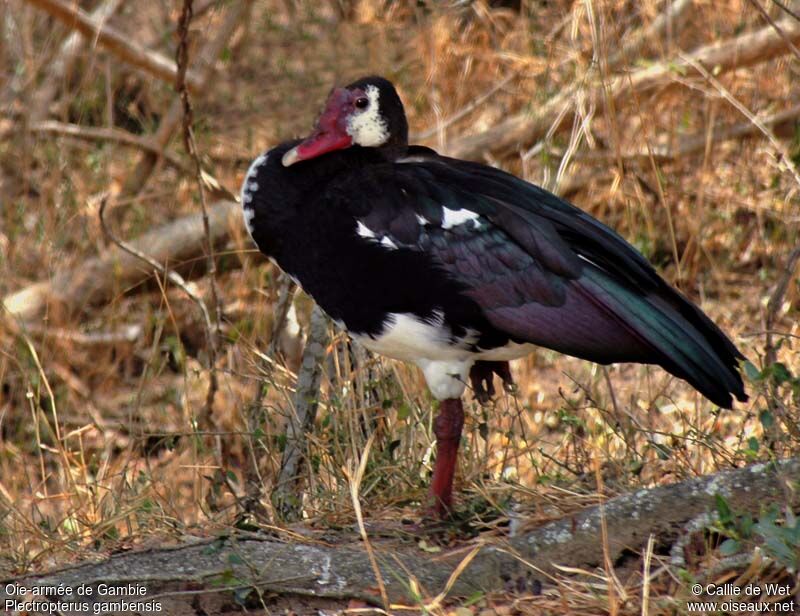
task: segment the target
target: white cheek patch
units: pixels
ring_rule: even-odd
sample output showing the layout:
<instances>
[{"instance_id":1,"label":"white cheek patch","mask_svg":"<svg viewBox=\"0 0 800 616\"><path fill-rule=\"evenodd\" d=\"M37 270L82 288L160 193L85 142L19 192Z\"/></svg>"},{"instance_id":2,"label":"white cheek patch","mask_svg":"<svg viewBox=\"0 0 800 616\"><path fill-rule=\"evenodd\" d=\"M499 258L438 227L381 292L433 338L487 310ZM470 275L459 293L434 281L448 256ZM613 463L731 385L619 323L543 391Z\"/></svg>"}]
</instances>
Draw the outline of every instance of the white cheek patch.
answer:
<instances>
[{"instance_id":1,"label":"white cheek patch","mask_svg":"<svg viewBox=\"0 0 800 616\"><path fill-rule=\"evenodd\" d=\"M478 227L480 215L467 209L463 209L453 210L443 206L443 217L442 228L446 230L459 225L472 221L475 226Z\"/></svg>"},{"instance_id":2,"label":"white cheek patch","mask_svg":"<svg viewBox=\"0 0 800 616\"><path fill-rule=\"evenodd\" d=\"M387 142L389 138L389 133L386 122L380 113L379 97L380 93L377 87L373 85L368 85L365 91L366 95L370 102L368 106L364 111L351 115L347 123L347 132L352 139L354 144L364 147L377 147Z\"/></svg>"},{"instance_id":3,"label":"white cheek patch","mask_svg":"<svg viewBox=\"0 0 800 616\"><path fill-rule=\"evenodd\" d=\"M255 193L260 189L256 179L259 169L268 161L268 153L262 153L250 165L243 181L240 194L244 222L249 234L253 237L253 221L255 217L255 212L251 204Z\"/></svg>"}]
</instances>

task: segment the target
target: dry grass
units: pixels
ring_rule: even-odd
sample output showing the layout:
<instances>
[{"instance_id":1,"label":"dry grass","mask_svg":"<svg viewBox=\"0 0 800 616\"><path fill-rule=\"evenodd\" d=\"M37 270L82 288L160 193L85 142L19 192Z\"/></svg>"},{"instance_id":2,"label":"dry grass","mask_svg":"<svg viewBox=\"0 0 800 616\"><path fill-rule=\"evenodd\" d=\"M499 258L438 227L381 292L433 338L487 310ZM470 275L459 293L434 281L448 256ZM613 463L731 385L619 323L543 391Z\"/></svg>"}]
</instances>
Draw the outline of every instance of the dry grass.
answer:
<instances>
[{"instance_id":1,"label":"dry grass","mask_svg":"<svg viewBox=\"0 0 800 616\"><path fill-rule=\"evenodd\" d=\"M250 158L282 139L307 131L330 86L367 73L382 73L398 83L414 131L432 131L427 143L446 152L454 138L486 129L575 85L582 124L515 156L489 161L550 187L573 185L569 198L620 231L727 331L760 371L764 366L765 306L800 235L800 188L764 137L707 143L702 151L670 161L627 156L746 119L720 96L720 84L755 115L781 111L800 98L797 58L790 56L718 76L719 84L676 74L673 86L595 112L583 95L612 53L663 10L662 2L523 2L522 15L478 2L453 6L399 1L383 8L359 1L349 21L339 18L328 3L255 2L246 26L226 50L208 92L194 98L198 145L207 167L235 191ZM178 540L188 534L210 534L242 522L265 522L241 515L241 498L253 477L267 496L276 479L294 382L291 370L266 363L261 352L270 343L277 274L240 234L228 247L227 268L217 277L225 313L218 393L210 425L197 425L208 383L203 325L194 304L178 290L157 282L142 289L120 289L112 302L69 315L55 307L18 335L0 329L0 571L15 574L126 548ZM775 316L777 358L791 376L771 392L769 379L750 381L751 402L724 413L659 369L634 366L603 368L543 350L513 366L519 395L499 398L491 409L470 403L459 475L460 505L477 525L499 534L510 509L541 523L609 495L767 459L798 454L800 295L795 275ZM133 194L125 183L140 154L129 148L26 132L27 105L66 31L19 0L0 7L7 35L0 48L6 86L16 84L0 123L0 294L5 294L79 264L107 246L96 216L100 199L109 196L111 224L127 238L199 207L193 179L163 165ZM303 524L318 527L352 526L355 516L346 473L372 440L358 492L364 511L373 521L412 516L425 494L432 453L431 400L416 369L377 359L354 367L345 339L339 334L331 345L316 429L310 437ZM480 605L497 613L639 614L646 592L650 614L681 613L687 578L716 574L720 557L712 540L685 571L678 571L663 554L648 553L650 577L633 568L618 583L604 570L562 576L543 594L480 598ZM90 50L64 82L56 118L89 126L116 126L142 135L152 132L174 95L170 87L119 65L98 49ZM631 69L766 25L748 1L696 1L685 26L648 44L616 69ZM175 12L155 2L145 10L125 9L111 22L146 45L172 55ZM798 123L776 127L779 143L799 162ZM132 325L142 332L134 340L110 344L92 337ZM197 44L219 23L219 10L210 10L191 29ZM448 120L508 76L511 80L463 118ZM306 324L310 301L296 300L301 323ZM263 408L249 409L258 387L264 388ZM194 283L207 298L208 282L201 278ZM781 573L765 564L762 578Z\"/></svg>"}]
</instances>

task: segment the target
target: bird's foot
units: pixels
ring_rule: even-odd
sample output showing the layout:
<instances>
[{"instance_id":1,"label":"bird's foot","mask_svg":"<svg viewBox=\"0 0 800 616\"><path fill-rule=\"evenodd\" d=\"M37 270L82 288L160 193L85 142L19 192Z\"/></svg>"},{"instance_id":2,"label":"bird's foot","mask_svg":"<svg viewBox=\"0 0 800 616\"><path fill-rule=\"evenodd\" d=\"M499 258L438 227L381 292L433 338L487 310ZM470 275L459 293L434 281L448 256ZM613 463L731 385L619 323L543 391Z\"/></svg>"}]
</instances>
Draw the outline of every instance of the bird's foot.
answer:
<instances>
[{"instance_id":1,"label":"bird's foot","mask_svg":"<svg viewBox=\"0 0 800 616\"><path fill-rule=\"evenodd\" d=\"M504 389L507 393L514 394L518 391L511 375L509 364L507 361L476 361L472 367L469 375L473 393L475 397L481 405L485 405L489 403L494 396L496 392L494 385L494 375L499 376L503 382Z\"/></svg>"}]
</instances>

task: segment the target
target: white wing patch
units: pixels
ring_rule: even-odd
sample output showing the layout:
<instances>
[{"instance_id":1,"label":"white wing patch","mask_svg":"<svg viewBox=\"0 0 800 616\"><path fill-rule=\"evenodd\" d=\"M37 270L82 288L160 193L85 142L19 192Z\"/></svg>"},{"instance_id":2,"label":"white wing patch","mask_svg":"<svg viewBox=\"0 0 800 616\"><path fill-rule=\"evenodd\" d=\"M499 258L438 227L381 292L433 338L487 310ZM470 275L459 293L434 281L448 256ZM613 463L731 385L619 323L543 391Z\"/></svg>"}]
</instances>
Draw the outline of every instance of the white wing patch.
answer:
<instances>
[{"instance_id":1,"label":"white wing patch","mask_svg":"<svg viewBox=\"0 0 800 616\"><path fill-rule=\"evenodd\" d=\"M251 204L253 197L259 186L255 179L261 166L267 162L268 158L268 153L261 153L251 164L246 174L241 187L240 200L242 205L243 219L248 232L252 238L254 229L253 222L255 216L255 212Z\"/></svg>"},{"instance_id":2,"label":"white wing patch","mask_svg":"<svg viewBox=\"0 0 800 616\"><path fill-rule=\"evenodd\" d=\"M421 226L425 226L431 223L430 222L424 217L418 214L417 213L416 218L418 222Z\"/></svg>"},{"instance_id":3,"label":"white wing patch","mask_svg":"<svg viewBox=\"0 0 800 616\"><path fill-rule=\"evenodd\" d=\"M472 221L476 228L479 226L479 221L480 215L464 208L454 210L443 206L443 217L442 228L446 230L458 225L459 225Z\"/></svg>"},{"instance_id":4,"label":"white wing patch","mask_svg":"<svg viewBox=\"0 0 800 616\"><path fill-rule=\"evenodd\" d=\"M386 122L381 115L379 101L380 93L377 87L373 85L368 85L365 90L366 95L370 102L369 106L362 112L353 114L348 120L346 131L351 137L354 143L363 147L376 147L386 143L390 136Z\"/></svg>"},{"instance_id":5,"label":"white wing patch","mask_svg":"<svg viewBox=\"0 0 800 616\"><path fill-rule=\"evenodd\" d=\"M359 220L356 227L356 233L359 237L378 243L385 248L392 250L397 250L398 246L389 236L385 235L379 237L377 233L366 226L363 222Z\"/></svg>"},{"instance_id":6,"label":"white wing patch","mask_svg":"<svg viewBox=\"0 0 800 616\"><path fill-rule=\"evenodd\" d=\"M367 239L376 239L376 234L370 229L362 222L358 220L357 224L356 233L361 237Z\"/></svg>"}]
</instances>

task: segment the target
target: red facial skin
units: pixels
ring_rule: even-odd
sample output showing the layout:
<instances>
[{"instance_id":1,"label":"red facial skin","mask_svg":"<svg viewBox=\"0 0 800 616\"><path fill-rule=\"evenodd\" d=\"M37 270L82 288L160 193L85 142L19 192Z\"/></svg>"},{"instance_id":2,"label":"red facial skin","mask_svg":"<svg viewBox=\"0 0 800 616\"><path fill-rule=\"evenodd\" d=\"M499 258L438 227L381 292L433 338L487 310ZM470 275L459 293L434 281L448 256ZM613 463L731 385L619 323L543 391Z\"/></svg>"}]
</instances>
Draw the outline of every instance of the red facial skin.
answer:
<instances>
[{"instance_id":1,"label":"red facial skin","mask_svg":"<svg viewBox=\"0 0 800 616\"><path fill-rule=\"evenodd\" d=\"M312 134L285 154L283 158L283 165L287 167L294 163L315 158L329 152L347 148L352 145L352 138L347 132L347 119L355 110L355 100L365 96L361 90L349 90L342 88L336 88L331 93L319 118L315 129Z\"/></svg>"}]
</instances>

